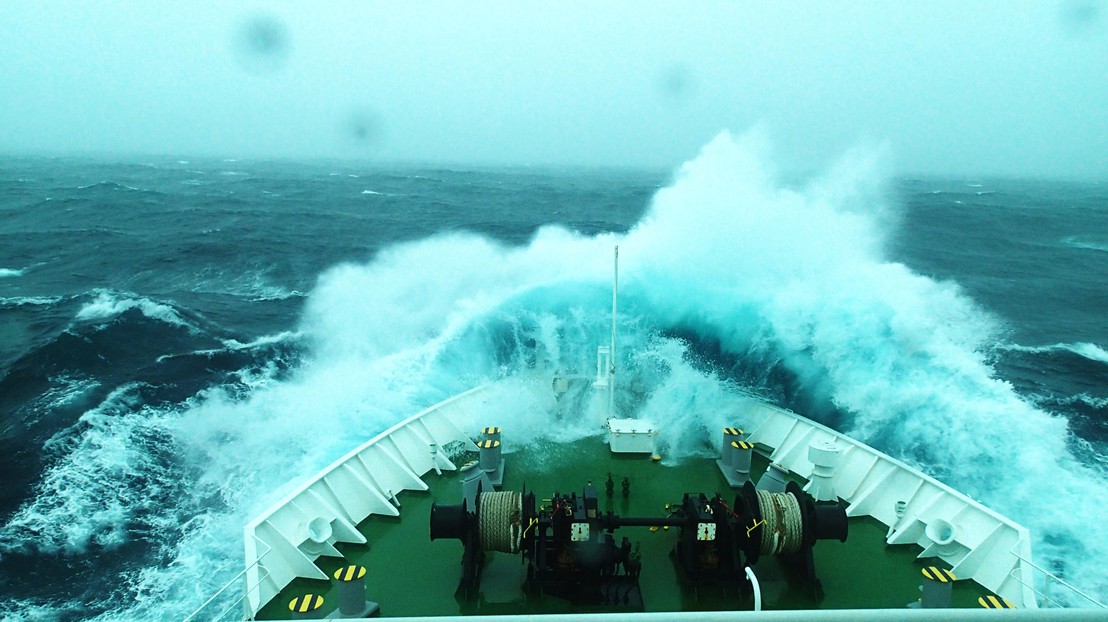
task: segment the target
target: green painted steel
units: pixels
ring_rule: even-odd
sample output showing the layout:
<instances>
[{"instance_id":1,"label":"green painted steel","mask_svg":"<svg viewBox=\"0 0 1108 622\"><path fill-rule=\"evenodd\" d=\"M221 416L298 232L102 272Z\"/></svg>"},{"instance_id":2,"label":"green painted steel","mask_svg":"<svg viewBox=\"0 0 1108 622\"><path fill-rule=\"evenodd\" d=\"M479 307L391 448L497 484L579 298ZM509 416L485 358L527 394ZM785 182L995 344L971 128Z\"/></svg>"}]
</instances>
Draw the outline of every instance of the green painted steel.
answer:
<instances>
[{"instance_id":1,"label":"green painted steel","mask_svg":"<svg viewBox=\"0 0 1108 622\"><path fill-rule=\"evenodd\" d=\"M366 566L367 597L380 603L382 616L507 615L620 611L612 608L572 608L565 601L524 591L527 568L520 555L488 552L479 593L466 598L454 594L460 577L462 545L454 540L429 541L428 520L432 501L456 505L462 496L456 474L428 475L429 492L402 492L400 518L372 516L359 526L369 545L337 545L345 559L322 557L316 563L327 576L350 564ZM666 504L679 505L684 493L720 493L729 504L736 497L714 464L714 450L705 446L704 456L658 462L644 456L611 454L599 437L566 444L547 444L508 453L504 490L533 490L540 501L556 493L579 493L590 479L600 492L601 509L623 516L665 516ZM790 578L788 571L768 555L754 567L763 590L763 607L768 610L901 608L919 599L923 568L943 564L937 559L916 560L920 549L914 545L886 546L884 538L887 528L873 518L850 518L848 542L819 541L814 551L817 572L823 584L823 599L817 600ZM653 530L631 526L616 531L617 540L624 536L639 546L644 568L639 581L647 611L717 611L753 609L753 598L740 596L738 589L703 588L696 590L683 584L670 552L677 540L677 528ZM338 603L329 582L298 578L258 614L258 619L287 619L290 611L278 605L304 593L324 594L327 603ZM954 584L954 606L980 609L977 599L990 593L968 580ZM603 491L609 472L617 483L627 477L631 492L626 498L617 484L611 498ZM756 478L765 470L767 460L755 451L751 474Z\"/></svg>"}]
</instances>

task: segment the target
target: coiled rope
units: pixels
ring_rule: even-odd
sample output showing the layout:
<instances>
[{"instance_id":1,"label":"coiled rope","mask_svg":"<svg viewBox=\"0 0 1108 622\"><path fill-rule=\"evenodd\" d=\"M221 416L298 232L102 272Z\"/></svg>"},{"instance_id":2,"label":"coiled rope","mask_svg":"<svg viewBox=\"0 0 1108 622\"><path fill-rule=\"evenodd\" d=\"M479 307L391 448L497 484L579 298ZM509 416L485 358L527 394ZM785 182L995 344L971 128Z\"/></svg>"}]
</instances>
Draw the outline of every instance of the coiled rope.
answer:
<instances>
[{"instance_id":1,"label":"coiled rope","mask_svg":"<svg viewBox=\"0 0 1108 622\"><path fill-rule=\"evenodd\" d=\"M790 493L774 493L758 490L757 494L763 520L761 543L761 554L793 553L800 550L803 537L802 516L798 500Z\"/></svg>"},{"instance_id":2,"label":"coiled rope","mask_svg":"<svg viewBox=\"0 0 1108 622\"><path fill-rule=\"evenodd\" d=\"M481 548L486 551L495 551L511 553L519 553L522 533L521 523L522 509L522 493L511 491L501 491L499 492L484 492L480 496L478 523L478 530Z\"/></svg>"}]
</instances>

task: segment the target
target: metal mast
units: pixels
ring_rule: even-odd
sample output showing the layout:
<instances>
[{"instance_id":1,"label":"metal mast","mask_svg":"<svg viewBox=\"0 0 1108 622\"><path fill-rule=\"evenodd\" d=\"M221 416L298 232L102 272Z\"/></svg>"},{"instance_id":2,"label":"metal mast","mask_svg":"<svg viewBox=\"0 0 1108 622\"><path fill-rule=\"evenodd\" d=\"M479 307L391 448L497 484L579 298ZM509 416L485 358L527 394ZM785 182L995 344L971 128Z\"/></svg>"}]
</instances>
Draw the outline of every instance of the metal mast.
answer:
<instances>
[{"instance_id":1,"label":"metal mast","mask_svg":"<svg viewBox=\"0 0 1108 622\"><path fill-rule=\"evenodd\" d=\"M609 366L609 377L608 388L609 394L608 407L609 417L614 417L615 413L614 406L616 357L617 325L618 276L618 245L614 247L614 269L613 280L612 313L611 336Z\"/></svg>"}]
</instances>

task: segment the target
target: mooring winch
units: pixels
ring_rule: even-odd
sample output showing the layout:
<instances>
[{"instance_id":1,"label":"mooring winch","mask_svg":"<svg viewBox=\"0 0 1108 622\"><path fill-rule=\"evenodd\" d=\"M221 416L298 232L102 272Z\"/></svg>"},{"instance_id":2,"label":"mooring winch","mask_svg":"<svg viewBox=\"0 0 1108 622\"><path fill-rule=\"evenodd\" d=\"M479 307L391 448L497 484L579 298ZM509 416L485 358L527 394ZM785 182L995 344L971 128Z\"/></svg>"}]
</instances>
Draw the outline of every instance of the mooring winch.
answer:
<instances>
[{"instance_id":1,"label":"mooring winch","mask_svg":"<svg viewBox=\"0 0 1108 622\"><path fill-rule=\"evenodd\" d=\"M600 510L596 488L589 481L580 495L556 493L540 508L533 493L478 491L471 508L467 500L458 505L431 504L430 539L459 539L464 545L462 574L459 589L468 590L479 586L479 573L485 551L520 553L528 560L528 581L534 588L579 604L642 607L638 578L643 564L637 550L625 536L616 541L614 530L629 527L677 527L680 531L673 555L691 585L719 584L749 590L750 584L744 569L755 564L762 555L774 555L796 570L799 580L818 593L819 585L812 556L812 547L818 539L847 539L846 509L839 503L817 503L793 481L782 492L759 491L748 481L730 506L718 494L710 498L702 493L685 493L681 505L663 517L623 517Z\"/></svg>"}]
</instances>

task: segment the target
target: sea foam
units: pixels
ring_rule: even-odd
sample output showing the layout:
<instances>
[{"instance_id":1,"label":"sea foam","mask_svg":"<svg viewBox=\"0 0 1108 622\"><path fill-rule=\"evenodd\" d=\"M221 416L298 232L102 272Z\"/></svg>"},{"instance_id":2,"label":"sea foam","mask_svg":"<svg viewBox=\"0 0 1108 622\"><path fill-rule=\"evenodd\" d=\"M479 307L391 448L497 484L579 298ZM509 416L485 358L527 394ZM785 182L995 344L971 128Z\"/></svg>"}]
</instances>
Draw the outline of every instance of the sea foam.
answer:
<instances>
[{"instance_id":1,"label":"sea foam","mask_svg":"<svg viewBox=\"0 0 1108 622\"><path fill-rule=\"evenodd\" d=\"M105 290L96 290L96 298L82 306L75 318L79 320L96 320L109 319L131 309L137 309L147 317L165 322L169 324L189 328L195 330L195 326L183 319L171 306L152 301L147 298Z\"/></svg>"},{"instance_id":2,"label":"sea foam","mask_svg":"<svg viewBox=\"0 0 1108 622\"><path fill-rule=\"evenodd\" d=\"M1087 342L1078 342L1074 343L1061 343L1043 346L1024 346L1013 344L1006 344L999 347L1003 349L1031 353L1047 353L1063 351L1070 352L1090 360L1102 363L1108 363L1108 350L1096 344Z\"/></svg>"}]
</instances>

